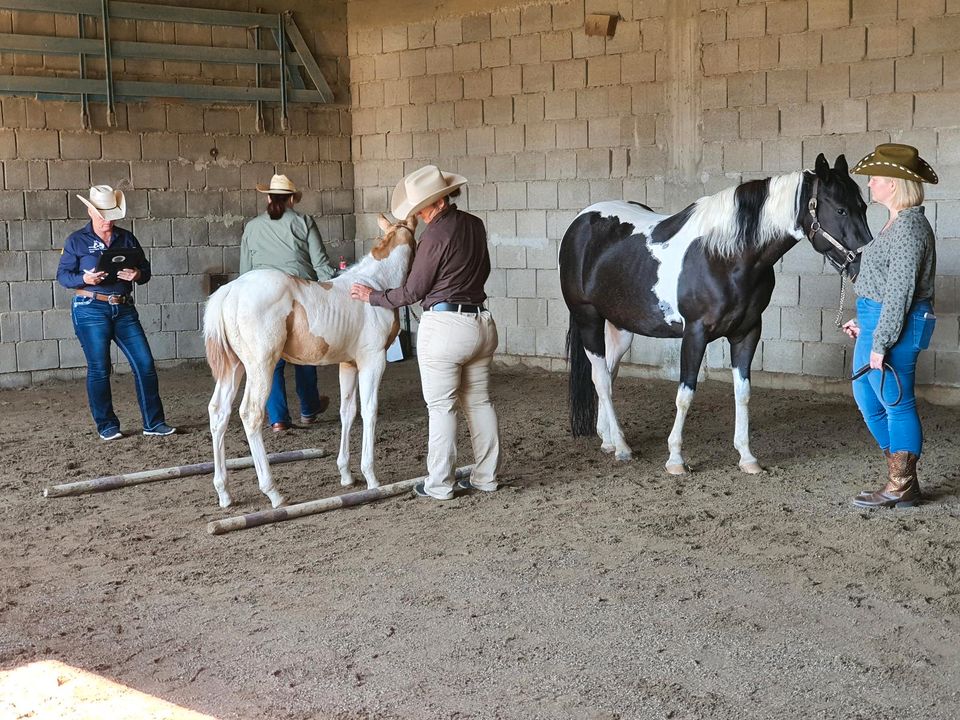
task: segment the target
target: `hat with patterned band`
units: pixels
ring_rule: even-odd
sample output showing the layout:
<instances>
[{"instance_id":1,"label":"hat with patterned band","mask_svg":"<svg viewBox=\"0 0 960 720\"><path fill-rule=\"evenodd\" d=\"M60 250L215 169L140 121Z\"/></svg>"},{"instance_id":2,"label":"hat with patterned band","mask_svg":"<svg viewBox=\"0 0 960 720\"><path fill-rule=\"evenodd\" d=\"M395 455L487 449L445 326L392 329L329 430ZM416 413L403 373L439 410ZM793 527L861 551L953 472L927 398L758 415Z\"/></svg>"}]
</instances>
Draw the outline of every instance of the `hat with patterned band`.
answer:
<instances>
[{"instance_id":1,"label":"hat with patterned band","mask_svg":"<svg viewBox=\"0 0 960 720\"><path fill-rule=\"evenodd\" d=\"M874 151L861 159L850 173L876 176L893 177L909 180L934 184L938 184L938 177L936 173L928 163L920 157L917 148L905 144L888 143L878 145Z\"/></svg>"},{"instance_id":2,"label":"hat with patterned band","mask_svg":"<svg viewBox=\"0 0 960 720\"><path fill-rule=\"evenodd\" d=\"M89 188L89 199L77 194L78 199L105 221L112 221L124 218L126 213L125 197L123 192L106 185L96 185Z\"/></svg>"},{"instance_id":3,"label":"hat with patterned band","mask_svg":"<svg viewBox=\"0 0 960 720\"><path fill-rule=\"evenodd\" d=\"M403 220L441 198L446 196L467 183L467 179L460 175L444 172L434 165L427 165L407 175L396 186L391 197L391 211L396 218Z\"/></svg>"}]
</instances>

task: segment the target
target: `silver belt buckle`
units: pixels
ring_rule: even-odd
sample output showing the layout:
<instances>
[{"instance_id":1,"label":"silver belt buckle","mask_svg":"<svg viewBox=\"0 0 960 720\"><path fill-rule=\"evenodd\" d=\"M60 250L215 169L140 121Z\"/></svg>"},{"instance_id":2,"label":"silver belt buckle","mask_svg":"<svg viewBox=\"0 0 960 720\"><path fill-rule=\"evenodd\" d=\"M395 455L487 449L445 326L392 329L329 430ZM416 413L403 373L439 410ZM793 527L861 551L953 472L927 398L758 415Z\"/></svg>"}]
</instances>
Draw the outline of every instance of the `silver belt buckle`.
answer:
<instances>
[{"instance_id":1,"label":"silver belt buckle","mask_svg":"<svg viewBox=\"0 0 960 720\"><path fill-rule=\"evenodd\" d=\"M123 296L109 295L107 303L111 305L116 305L123 304L124 300Z\"/></svg>"}]
</instances>

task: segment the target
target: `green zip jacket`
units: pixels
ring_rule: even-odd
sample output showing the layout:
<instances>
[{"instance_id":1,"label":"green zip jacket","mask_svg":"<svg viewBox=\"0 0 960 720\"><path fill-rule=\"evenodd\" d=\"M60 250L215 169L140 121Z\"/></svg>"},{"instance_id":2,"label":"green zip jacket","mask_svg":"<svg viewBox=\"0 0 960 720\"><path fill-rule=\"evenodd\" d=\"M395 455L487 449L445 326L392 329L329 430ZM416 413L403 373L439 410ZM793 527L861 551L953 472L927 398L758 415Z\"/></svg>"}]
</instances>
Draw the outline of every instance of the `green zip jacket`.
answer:
<instances>
[{"instance_id":1,"label":"green zip jacket","mask_svg":"<svg viewBox=\"0 0 960 720\"><path fill-rule=\"evenodd\" d=\"M251 220L244 229L241 245L239 270L241 274L257 269L275 269L299 278L317 281L328 280L334 276L335 270L328 257L319 231L313 219L288 208L278 220L272 220L266 212Z\"/></svg>"}]
</instances>

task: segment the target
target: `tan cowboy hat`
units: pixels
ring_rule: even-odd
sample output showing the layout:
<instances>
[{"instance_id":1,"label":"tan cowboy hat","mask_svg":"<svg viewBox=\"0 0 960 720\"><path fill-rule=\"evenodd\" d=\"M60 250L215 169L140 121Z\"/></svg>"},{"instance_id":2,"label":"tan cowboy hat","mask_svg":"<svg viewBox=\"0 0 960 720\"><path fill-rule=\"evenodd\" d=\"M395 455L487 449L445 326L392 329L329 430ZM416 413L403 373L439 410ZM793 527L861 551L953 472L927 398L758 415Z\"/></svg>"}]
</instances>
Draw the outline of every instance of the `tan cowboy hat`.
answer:
<instances>
[{"instance_id":1,"label":"tan cowboy hat","mask_svg":"<svg viewBox=\"0 0 960 720\"><path fill-rule=\"evenodd\" d=\"M111 221L124 218L126 213L125 197L123 192L106 185L96 185L89 188L89 199L77 194L78 199L91 209L105 221Z\"/></svg>"},{"instance_id":2,"label":"tan cowboy hat","mask_svg":"<svg viewBox=\"0 0 960 720\"><path fill-rule=\"evenodd\" d=\"M443 172L436 165L427 165L407 175L396 186L391 197L391 211L396 218L403 220L467 183L467 178L456 174Z\"/></svg>"},{"instance_id":3,"label":"tan cowboy hat","mask_svg":"<svg viewBox=\"0 0 960 720\"><path fill-rule=\"evenodd\" d=\"M878 145L874 151L860 160L850 172L858 174L901 178L917 182L938 183L938 177L936 173L928 163L920 157L917 148L905 144L888 143Z\"/></svg>"},{"instance_id":4,"label":"tan cowboy hat","mask_svg":"<svg viewBox=\"0 0 960 720\"><path fill-rule=\"evenodd\" d=\"M272 177L269 185L256 184L256 190L261 193L276 195L293 195L298 202L303 194L297 189L293 182L285 175L275 175Z\"/></svg>"}]
</instances>

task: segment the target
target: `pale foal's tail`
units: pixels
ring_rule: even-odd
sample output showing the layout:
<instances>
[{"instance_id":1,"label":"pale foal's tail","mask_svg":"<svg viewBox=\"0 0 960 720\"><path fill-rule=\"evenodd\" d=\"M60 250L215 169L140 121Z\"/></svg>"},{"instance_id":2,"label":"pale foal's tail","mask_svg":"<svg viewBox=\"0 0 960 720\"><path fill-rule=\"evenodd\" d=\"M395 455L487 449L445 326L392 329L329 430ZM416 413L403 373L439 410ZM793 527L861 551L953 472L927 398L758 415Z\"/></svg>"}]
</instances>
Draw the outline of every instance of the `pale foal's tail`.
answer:
<instances>
[{"instance_id":1,"label":"pale foal's tail","mask_svg":"<svg viewBox=\"0 0 960 720\"><path fill-rule=\"evenodd\" d=\"M210 296L207 302L204 314L203 322L206 356L214 378L218 382L230 377L239 360L237 355L230 346L227 340L224 328L224 304L231 288L227 285L218 290Z\"/></svg>"}]
</instances>

